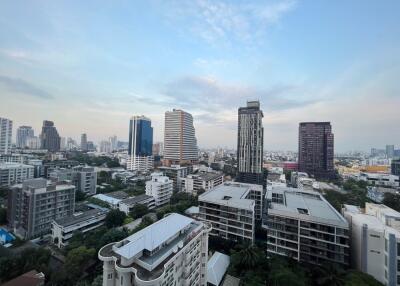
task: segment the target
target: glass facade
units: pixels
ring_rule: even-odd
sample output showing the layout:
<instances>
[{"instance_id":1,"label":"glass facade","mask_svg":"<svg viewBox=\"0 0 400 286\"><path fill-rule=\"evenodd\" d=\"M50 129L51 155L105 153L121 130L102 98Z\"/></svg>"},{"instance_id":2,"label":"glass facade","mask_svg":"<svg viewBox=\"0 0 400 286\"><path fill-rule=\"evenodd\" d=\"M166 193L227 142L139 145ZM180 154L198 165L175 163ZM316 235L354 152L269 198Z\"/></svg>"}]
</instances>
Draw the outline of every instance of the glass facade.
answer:
<instances>
[{"instance_id":1,"label":"glass facade","mask_svg":"<svg viewBox=\"0 0 400 286\"><path fill-rule=\"evenodd\" d=\"M142 117L135 117L130 120L129 133L129 146L128 153L129 155L144 156L152 156L153 134L153 129L151 126L151 122L149 119Z\"/></svg>"}]
</instances>

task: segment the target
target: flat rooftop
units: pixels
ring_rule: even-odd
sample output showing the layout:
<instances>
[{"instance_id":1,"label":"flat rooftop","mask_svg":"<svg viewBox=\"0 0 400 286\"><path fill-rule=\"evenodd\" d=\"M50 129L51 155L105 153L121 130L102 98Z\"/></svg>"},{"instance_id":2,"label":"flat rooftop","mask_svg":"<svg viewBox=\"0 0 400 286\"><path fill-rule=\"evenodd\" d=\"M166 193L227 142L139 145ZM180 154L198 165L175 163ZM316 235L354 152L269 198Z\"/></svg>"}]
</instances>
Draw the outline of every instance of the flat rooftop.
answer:
<instances>
[{"instance_id":1,"label":"flat rooftop","mask_svg":"<svg viewBox=\"0 0 400 286\"><path fill-rule=\"evenodd\" d=\"M207 181L212 180L220 177L224 175L222 173L208 172L201 172L195 175L198 175L202 180Z\"/></svg>"},{"instance_id":2,"label":"flat rooftop","mask_svg":"<svg viewBox=\"0 0 400 286\"><path fill-rule=\"evenodd\" d=\"M146 200L154 198L151 196L145 195L147 194L143 194L134 197L125 199L120 202L121 203L128 205L134 205L140 202Z\"/></svg>"},{"instance_id":3,"label":"flat rooftop","mask_svg":"<svg viewBox=\"0 0 400 286\"><path fill-rule=\"evenodd\" d=\"M179 214L173 213L134 234L123 240L127 242L122 246L114 250L114 252L127 259L130 259L145 249L149 251L152 251L170 239L178 233L188 227L194 220L185 216Z\"/></svg>"},{"instance_id":4,"label":"flat rooftop","mask_svg":"<svg viewBox=\"0 0 400 286\"><path fill-rule=\"evenodd\" d=\"M92 218L95 218L106 214L108 211L103 210L99 209L92 209L90 210L74 214L70 216L54 221L59 225L66 227L83 222L84 222Z\"/></svg>"},{"instance_id":5,"label":"flat rooftop","mask_svg":"<svg viewBox=\"0 0 400 286\"><path fill-rule=\"evenodd\" d=\"M269 209L273 211L280 211L297 216L301 217L306 220L336 224L347 226L348 224L345 218L332 206L325 199L320 193L313 191L308 191L295 188L281 187L277 187L267 192L267 197L270 201L272 198L272 193L283 194L283 204L275 203L270 203Z\"/></svg>"},{"instance_id":6,"label":"flat rooftop","mask_svg":"<svg viewBox=\"0 0 400 286\"><path fill-rule=\"evenodd\" d=\"M33 166L25 164L20 163L8 162L0 162L0 169L4 169L17 168L33 168Z\"/></svg>"},{"instance_id":7,"label":"flat rooftop","mask_svg":"<svg viewBox=\"0 0 400 286\"><path fill-rule=\"evenodd\" d=\"M252 209L255 204L255 201L250 199L246 199L247 194L252 188L251 184L246 184L234 182L226 182L204 193L199 196L199 201L204 201L214 203L221 205L229 206L246 209Z\"/></svg>"}]
</instances>

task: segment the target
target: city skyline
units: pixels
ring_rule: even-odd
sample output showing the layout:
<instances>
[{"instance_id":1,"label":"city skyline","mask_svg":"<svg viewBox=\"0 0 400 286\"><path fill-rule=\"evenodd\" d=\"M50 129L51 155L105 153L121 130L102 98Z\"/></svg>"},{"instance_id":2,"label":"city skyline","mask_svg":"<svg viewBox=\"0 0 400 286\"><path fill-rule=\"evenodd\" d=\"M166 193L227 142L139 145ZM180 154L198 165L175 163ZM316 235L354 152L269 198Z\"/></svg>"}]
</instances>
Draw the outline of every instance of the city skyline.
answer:
<instances>
[{"instance_id":1,"label":"city skyline","mask_svg":"<svg viewBox=\"0 0 400 286\"><path fill-rule=\"evenodd\" d=\"M198 144L202 148L225 146L235 149L237 133L237 108L248 100L260 100L264 115L264 150L297 150L297 124L307 121L330 121L335 131L335 151L368 150L390 144L399 146L400 134L395 122L399 120L398 107L400 102L399 89L396 82L400 69L400 27L397 13L400 3L388 0L384 6L372 1L330 2L321 3L289 0L283 1L251 2L195 1L189 3L152 1L144 3L99 3L94 10L92 4L78 2L40 3L14 1L2 4L0 12L0 35L3 39L0 45L0 103L0 115L13 121L13 142L18 127L24 125L32 126L38 135L44 119L55 123L60 136L78 139L81 133L87 133L89 140L99 142L114 134L127 142L127 120L133 115L145 115L152 120L154 128L154 142L163 141L164 112L177 107L193 114Z\"/></svg>"}]
</instances>

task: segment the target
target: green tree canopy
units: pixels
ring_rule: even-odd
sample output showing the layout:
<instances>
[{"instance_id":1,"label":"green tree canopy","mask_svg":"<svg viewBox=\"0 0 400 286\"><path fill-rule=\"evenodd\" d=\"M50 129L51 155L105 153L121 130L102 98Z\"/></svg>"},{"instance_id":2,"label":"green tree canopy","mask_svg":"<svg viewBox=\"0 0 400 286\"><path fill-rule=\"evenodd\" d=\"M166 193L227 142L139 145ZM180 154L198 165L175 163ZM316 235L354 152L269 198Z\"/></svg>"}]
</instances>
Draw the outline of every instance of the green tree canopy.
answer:
<instances>
[{"instance_id":1,"label":"green tree canopy","mask_svg":"<svg viewBox=\"0 0 400 286\"><path fill-rule=\"evenodd\" d=\"M117 209L113 210L112 210L106 214L105 222L106 226L110 228L120 226L122 225L126 216L127 215L123 212Z\"/></svg>"}]
</instances>

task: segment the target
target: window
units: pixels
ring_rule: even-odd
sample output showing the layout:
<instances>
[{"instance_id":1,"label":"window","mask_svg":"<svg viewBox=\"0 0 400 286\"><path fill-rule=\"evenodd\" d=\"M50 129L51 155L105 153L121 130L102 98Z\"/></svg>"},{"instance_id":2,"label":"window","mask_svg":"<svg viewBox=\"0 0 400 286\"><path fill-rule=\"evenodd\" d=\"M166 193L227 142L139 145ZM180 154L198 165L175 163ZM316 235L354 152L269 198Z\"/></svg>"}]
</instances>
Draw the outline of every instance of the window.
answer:
<instances>
[{"instance_id":1,"label":"window","mask_svg":"<svg viewBox=\"0 0 400 286\"><path fill-rule=\"evenodd\" d=\"M112 279L113 275L114 274L110 273L107 275L107 279L110 280Z\"/></svg>"},{"instance_id":2,"label":"window","mask_svg":"<svg viewBox=\"0 0 400 286\"><path fill-rule=\"evenodd\" d=\"M400 256L400 243L397 243L397 256Z\"/></svg>"}]
</instances>

